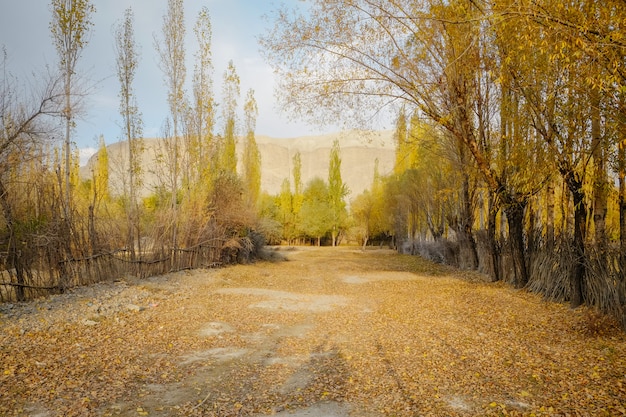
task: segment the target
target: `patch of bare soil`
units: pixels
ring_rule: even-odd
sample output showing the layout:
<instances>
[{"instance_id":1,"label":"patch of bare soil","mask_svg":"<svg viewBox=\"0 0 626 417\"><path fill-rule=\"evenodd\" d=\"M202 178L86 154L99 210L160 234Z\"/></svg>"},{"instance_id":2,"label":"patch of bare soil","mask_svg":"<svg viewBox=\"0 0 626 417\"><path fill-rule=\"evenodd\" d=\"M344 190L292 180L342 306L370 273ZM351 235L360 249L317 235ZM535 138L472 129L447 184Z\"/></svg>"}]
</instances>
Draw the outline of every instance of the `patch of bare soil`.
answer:
<instances>
[{"instance_id":1,"label":"patch of bare soil","mask_svg":"<svg viewBox=\"0 0 626 417\"><path fill-rule=\"evenodd\" d=\"M145 280L130 279L78 289L71 293L27 303L0 306L0 416L259 416L332 417L522 415L626 415L626 339L623 333L584 309L573 311L562 305L544 302L537 296L498 284L482 283L478 275L457 272L422 260L383 250L362 251L349 248L305 248L285 252L289 261L172 274Z\"/></svg>"}]
</instances>

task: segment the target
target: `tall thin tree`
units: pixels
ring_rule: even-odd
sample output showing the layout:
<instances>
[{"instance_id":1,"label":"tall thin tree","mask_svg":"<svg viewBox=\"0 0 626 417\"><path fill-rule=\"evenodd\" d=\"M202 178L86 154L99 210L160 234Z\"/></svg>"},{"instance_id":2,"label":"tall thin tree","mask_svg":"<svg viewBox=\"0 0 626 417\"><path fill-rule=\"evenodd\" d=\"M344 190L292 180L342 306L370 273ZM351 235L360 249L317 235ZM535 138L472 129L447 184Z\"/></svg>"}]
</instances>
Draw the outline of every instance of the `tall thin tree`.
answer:
<instances>
[{"instance_id":1,"label":"tall thin tree","mask_svg":"<svg viewBox=\"0 0 626 417\"><path fill-rule=\"evenodd\" d=\"M254 90L250 89L247 94L244 106L244 113L246 134L244 147L243 162L243 170L244 182L246 189L248 203L250 207L256 207L261 189L261 155L255 137L256 123L256 119L258 115L258 107L254 95Z\"/></svg>"},{"instance_id":2,"label":"tall thin tree","mask_svg":"<svg viewBox=\"0 0 626 417\"><path fill-rule=\"evenodd\" d=\"M198 14L194 30L198 46L193 76L194 119L196 147L195 152L197 160L197 175L207 177L212 168L210 162L214 160L215 145L213 141L213 132L215 121L215 101L213 93L213 84L212 79L213 69L211 45L212 41L212 27L208 9L204 6Z\"/></svg>"},{"instance_id":3,"label":"tall thin tree","mask_svg":"<svg viewBox=\"0 0 626 417\"><path fill-rule=\"evenodd\" d=\"M179 157L180 124L185 114L186 103L184 85L186 76L185 55L185 28L183 0L168 0L168 8L166 13L163 17L162 34L164 39L160 40L155 36L155 46L161 58L160 67L164 74L164 80L168 90L168 101L170 112L172 133L169 140L174 142L165 147L172 153L169 157L170 163L169 172L171 188L171 195L172 219L173 223L172 228L171 244L173 251L177 246L177 229L176 225L178 216ZM176 257L172 256L172 262L176 263Z\"/></svg>"},{"instance_id":4,"label":"tall thin tree","mask_svg":"<svg viewBox=\"0 0 626 417\"><path fill-rule=\"evenodd\" d=\"M341 174L341 161L339 140L335 140L331 149L330 155L328 179L328 199L331 215L331 225L332 246L337 246L337 238L344 221L346 212L346 205L345 198L348 194L348 188L343 182Z\"/></svg>"},{"instance_id":5,"label":"tall thin tree","mask_svg":"<svg viewBox=\"0 0 626 417\"><path fill-rule=\"evenodd\" d=\"M129 8L125 10L124 19L115 29L115 42L117 73L120 84L120 114L122 118L122 124L123 138L127 141L128 149L128 196L127 217L128 223L127 244L131 259L135 260L135 231L137 235L137 242L139 242L139 224L137 198L137 191L141 184L141 154L143 146L143 141L142 137L143 125L142 117L139 111L133 87L139 58L138 47L134 37L133 18L133 10Z\"/></svg>"},{"instance_id":6,"label":"tall thin tree","mask_svg":"<svg viewBox=\"0 0 626 417\"><path fill-rule=\"evenodd\" d=\"M74 104L71 99L74 91L73 81L76 75L77 63L85 46L87 45L93 24L91 19L96 7L89 0L51 0L52 19L49 26L55 48L59 57L59 63L64 79L65 106L63 112L65 120L65 138L64 147L65 169L65 217L69 220L71 197L71 183L70 179L71 163L71 132L74 122Z\"/></svg>"},{"instance_id":7,"label":"tall thin tree","mask_svg":"<svg viewBox=\"0 0 626 417\"><path fill-rule=\"evenodd\" d=\"M222 151L220 169L236 175L237 164L236 147L236 115L237 103L240 93L240 79L236 71L236 67L231 59L228 64L223 76L223 104L224 132L223 137L224 143Z\"/></svg>"}]
</instances>

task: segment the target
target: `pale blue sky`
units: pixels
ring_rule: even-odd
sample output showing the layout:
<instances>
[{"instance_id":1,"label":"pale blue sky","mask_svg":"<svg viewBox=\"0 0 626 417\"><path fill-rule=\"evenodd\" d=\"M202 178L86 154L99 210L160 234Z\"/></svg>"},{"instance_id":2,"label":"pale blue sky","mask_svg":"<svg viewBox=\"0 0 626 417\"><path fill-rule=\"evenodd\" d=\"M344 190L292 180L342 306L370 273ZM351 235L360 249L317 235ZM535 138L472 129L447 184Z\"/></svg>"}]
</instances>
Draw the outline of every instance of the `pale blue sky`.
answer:
<instances>
[{"instance_id":1,"label":"pale blue sky","mask_svg":"<svg viewBox=\"0 0 626 417\"><path fill-rule=\"evenodd\" d=\"M84 51L79 64L82 73L97 82L95 93L89 98L86 117L78 121L73 139L80 149L97 147L97 137L103 133L108 144L120 140L118 93L119 87L115 71L115 56L113 42L113 26L122 19L125 8L132 6L135 16L135 37L141 49L141 55L135 89L140 110L143 114L145 137L157 137L168 112L162 72L158 69L158 60L154 45L154 35L161 38L162 18L167 8L167 0L92 0L96 8L92 38ZM257 39L269 23L262 17L278 7L280 0L185 0L185 9L187 44L187 81L189 85L193 71L193 55L196 49L193 27L198 12L203 5L209 9L213 31L214 87L217 101L221 101L221 78L229 60L233 60L241 80L240 108L249 88L254 88L259 110L256 134L278 137L290 137L321 133L320 128L291 122L280 112L274 99L274 77L271 68L262 60ZM52 44L49 28L50 6L48 0L0 0L2 7L0 13L0 45L5 45L9 59L9 70L25 82L34 71L40 71L45 65L56 66L58 58ZM284 0L290 4L298 6L302 3L297 0ZM337 130L330 126L328 131Z\"/></svg>"}]
</instances>

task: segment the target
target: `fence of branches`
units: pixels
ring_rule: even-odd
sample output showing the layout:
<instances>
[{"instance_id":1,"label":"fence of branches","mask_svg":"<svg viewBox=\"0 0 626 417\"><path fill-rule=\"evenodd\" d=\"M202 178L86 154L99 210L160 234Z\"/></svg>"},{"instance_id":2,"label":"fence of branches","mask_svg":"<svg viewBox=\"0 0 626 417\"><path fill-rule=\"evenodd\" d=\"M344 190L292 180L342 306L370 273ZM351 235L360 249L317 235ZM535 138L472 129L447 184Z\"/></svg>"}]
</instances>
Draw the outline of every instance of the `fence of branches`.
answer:
<instances>
[{"instance_id":1,"label":"fence of branches","mask_svg":"<svg viewBox=\"0 0 626 417\"><path fill-rule=\"evenodd\" d=\"M115 280L129 275L144 278L187 269L208 268L239 261L248 256L254 249L254 242L249 238L233 239L215 238L191 247L156 251L152 253L144 253L137 259L131 259L128 249L119 249L77 258L60 258L55 248L47 247L32 248L27 254L22 251L18 259L10 259L13 255L7 252L0 253L0 302L27 300L54 293L61 293L70 288L105 281Z\"/></svg>"},{"instance_id":2,"label":"fence of branches","mask_svg":"<svg viewBox=\"0 0 626 417\"><path fill-rule=\"evenodd\" d=\"M549 247L543 240L540 231L528 238L526 251L527 257L525 261L529 272L529 281L526 286L528 290L540 294L547 300L558 302L567 302L571 300L571 292L570 277L577 262L579 255L572 243L564 237ZM623 256L617 248L601 250L589 244L584 257L585 268L584 291L583 297L585 304L615 318L626 330L626 272L619 266L623 264ZM438 241L418 241L412 243L414 253L431 260L463 268L465 266L462 251L458 242L443 239ZM476 233L479 270L488 277L493 276L493 255L484 231ZM502 280L512 284L514 279L510 242L505 240L498 243L498 266Z\"/></svg>"}]
</instances>

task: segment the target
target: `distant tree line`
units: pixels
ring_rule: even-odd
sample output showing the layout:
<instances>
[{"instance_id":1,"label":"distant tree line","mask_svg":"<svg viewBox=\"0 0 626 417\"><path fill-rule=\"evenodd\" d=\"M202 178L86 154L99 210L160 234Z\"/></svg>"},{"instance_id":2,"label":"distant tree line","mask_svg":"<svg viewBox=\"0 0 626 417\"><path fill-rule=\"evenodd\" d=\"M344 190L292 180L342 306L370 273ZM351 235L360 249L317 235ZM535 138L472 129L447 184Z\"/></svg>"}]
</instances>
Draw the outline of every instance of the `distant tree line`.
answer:
<instances>
[{"instance_id":1,"label":"distant tree line","mask_svg":"<svg viewBox=\"0 0 626 417\"><path fill-rule=\"evenodd\" d=\"M265 233L271 243L301 244L310 243L318 246L325 244L332 246L336 246L350 238L349 231L351 223L346 200L350 190L343 181L341 173L341 152L339 141L335 140L330 150L328 164L328 175L326 179L318 177L312 178L305 186L302 182L302 169L301 154L297 151L292 158L292 181L288 178L284 179L279 193L275 197L264 193L261 200L260 215L267 226Z\"/></svg>"}]
</instances>

